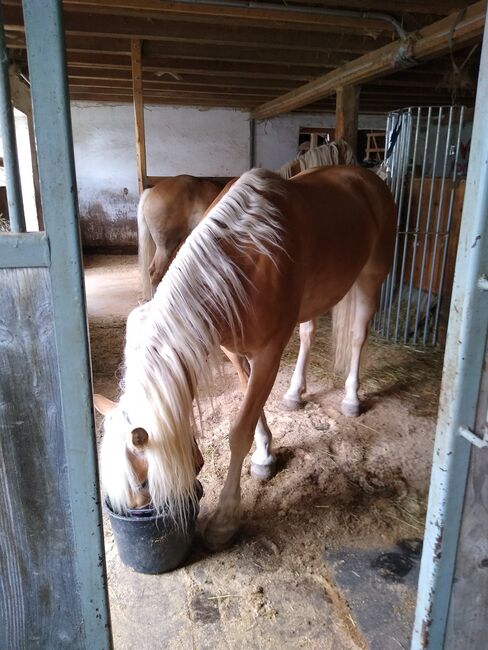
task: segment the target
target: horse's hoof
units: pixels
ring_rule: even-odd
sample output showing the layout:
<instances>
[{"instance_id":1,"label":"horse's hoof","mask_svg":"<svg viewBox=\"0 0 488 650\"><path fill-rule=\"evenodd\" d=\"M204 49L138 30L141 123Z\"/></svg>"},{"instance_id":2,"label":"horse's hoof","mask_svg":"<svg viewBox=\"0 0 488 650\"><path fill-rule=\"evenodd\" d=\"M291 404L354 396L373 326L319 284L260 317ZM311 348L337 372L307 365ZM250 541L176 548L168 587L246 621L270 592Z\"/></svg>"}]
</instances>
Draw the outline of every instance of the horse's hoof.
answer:
<instances>
[{"instance_id":1,"label":"horse's hoof","mask_svg":"<svg viewBox=\"0 0 488 650\"><path fill-rule=\"evenodd\" d=\"M277 471L276 467L276 461L267 465L264 465L251 462L250 471L251 475L256 478L260 480L265 481L272 479L276 475Z\"/></svg>"},{"instance_id":2,"label":"horse's hoof","mask_svg":"<svg viewBox=\"0 0 488 650\"><path fill-rule=\"evenodd\" d=\"M341 404L341 411L344 416L351 417L358 417L361 413L361 407L360 403L354 403L343 400Z\"/></svg>"},{"instance_id":3,"label":"horse's hoof","mask_svg":"<svg viewBox=\"0 0 488 650\"><path fill-rule=\"evenodd\" d=\"M239 527L214 527L210 521L204 532L203 539L204 546L209 550L213 552L223 550L231 545Z\"/></svg>"},{"instance_id":4,"label":"horse's hoof","mask_svg":"<svg viewBox=\"0 0 488 650\"><path fill-rule=\"evenodd\" d=\"M302 409L306 403L303 399L299 398L294 398L283 396L282 403L285 409L291 411L296 411Z\"/></svg>"}]
</instances>

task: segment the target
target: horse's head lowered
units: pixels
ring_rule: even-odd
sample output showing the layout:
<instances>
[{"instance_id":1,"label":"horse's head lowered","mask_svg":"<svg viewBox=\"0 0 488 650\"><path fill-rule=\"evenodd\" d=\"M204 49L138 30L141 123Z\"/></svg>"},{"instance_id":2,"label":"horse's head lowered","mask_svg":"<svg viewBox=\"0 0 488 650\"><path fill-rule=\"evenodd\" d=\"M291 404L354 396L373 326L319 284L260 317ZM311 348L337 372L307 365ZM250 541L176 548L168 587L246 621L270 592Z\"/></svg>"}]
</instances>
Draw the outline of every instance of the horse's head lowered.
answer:
<instances>
[{"instance_id":1,"label":"horse's head lowered","mask_svg":"<svg viewBox=\"0 0 488 650\"><path fill-rule=\"evenodd\" d=\"M100 458L100 465L102 485L110 500L112 508L119 513L132 508L141 508L151 503L152 497L150 487L152 482L149 475L150 467L151 441L147 430L132 418L122 402L116 403L102 395L94 394L94 407L105 416L104 429L104 436L101 447ZM193 443L193 456L195 472L195 478L201 469L204 461L195 438Z\"/></svg>"}]
</instances>

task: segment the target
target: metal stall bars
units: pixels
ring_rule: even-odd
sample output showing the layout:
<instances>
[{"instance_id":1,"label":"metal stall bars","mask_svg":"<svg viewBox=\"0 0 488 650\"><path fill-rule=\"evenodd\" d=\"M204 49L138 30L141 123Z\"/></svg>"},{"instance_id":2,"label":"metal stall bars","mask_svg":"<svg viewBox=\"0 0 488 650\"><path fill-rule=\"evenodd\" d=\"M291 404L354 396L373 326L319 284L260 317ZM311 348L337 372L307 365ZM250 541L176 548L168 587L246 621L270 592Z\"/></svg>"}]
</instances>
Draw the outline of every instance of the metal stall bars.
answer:
<instances>
[{"instance_id":1,"label":"metal stall bars","mask_svg":"<svg viewBox=\"0 0 488 650\"><path fill-rule=\"evenodd\" d=\"M0 234L0 531L0 648L83 648L93 650L111 647L91 393L91 384L75 178L65 64L61 3L57 0L24 0L23 4L43 209L46 227L45 233L26 233L22 218L11 211L12 229L20 232ZM12 118L2 21L0 42L3 140L10 155L11 176L15 179L8 187L10 205L21 206Z\"/></svg>"},{"instance_id":2,"label":"metal stall bars","mask_svg":"<svg viewBox=\"0 0 488 650\"><path fill-rule=\"evenodd\" d=\"M419 580L416 616L411 650L449 650L486 648L488 635L488 568L488 425L487 421L488 389L488 122L485 115L488 104L488 30L485 24L472 135L471 153L468 171L461 229L457 254L443 373L424 541Z\"/></svg>"},{"instance_id":3,"label":"metal stall bars","mask_svg":"<svg viewBox=\"0 0 488 650\"><path fill-rule=\"evenodd\" d=\"M460 207L464 192L464 180L459 178L458 166L465 111L463 107L441 106L437 107L411 107L389 113L387 121L387 143L386 164L388 168L388 181L398 208L397 231L392 269L381 290L380 305L373 322L373 330L389 340L411 344L435 345L438 341L441 316L446 316L452 282L454 253L460 218Z\"/></svg>"}]
</instances>

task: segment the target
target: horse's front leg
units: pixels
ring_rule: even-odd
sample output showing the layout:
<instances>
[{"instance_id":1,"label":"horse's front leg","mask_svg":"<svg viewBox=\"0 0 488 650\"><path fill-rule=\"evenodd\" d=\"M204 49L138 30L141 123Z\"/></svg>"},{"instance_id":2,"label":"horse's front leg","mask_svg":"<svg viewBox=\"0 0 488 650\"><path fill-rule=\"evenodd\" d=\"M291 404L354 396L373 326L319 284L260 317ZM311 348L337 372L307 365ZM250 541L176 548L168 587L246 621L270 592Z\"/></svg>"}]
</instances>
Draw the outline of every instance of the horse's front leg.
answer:
<instances>
[{"instance_id":1,"label":"horse's front leg","mask_svg":"<svg viewBox=\"0 0 488 650\"><path fill-rule=\"evenodd\" d=\"M283 398L283 402L286 407L291 410L296 410L303 407L305 403L302 396L306 391L306 375L310 357L310 353L317 331L317 318L307 322L301 323L299 328L300 336L300 349L295 369L291 379L290 386Z\"/></svg>"},{"instance_id":2,"label":"horse's front leg","mask_svg":"<svg viewBox=\"0 0 488 650\"><path fill-rule=\"evenodd\" d=\"M254 440L256 447L251 459L251 474L255 477L261 480L270 480L276 473L276 456L271 452L272 444L272 435L266 420L264 409L260 415L254 434ZM238 374L242 391L246 393L250 372L250 365L248 360L245 356L237 355L222 347L222 349L234 366Z\"/></svg>"},{"instance_id":3,"label":"horse's front leg","mask_svg":"<svg viewBox=\"0 0 488 650\"><path fill-rule=\"evenodd\" d=\"M238 527L240 519L240 480L243 462L252 445L254 431L261 413L274 383L279 366L281 355L284 345L274 345L261 352L259 356L250 360L251 371L243 403L235 421L230 429L230 439L231 459L226 479L221 492L217 509L210 519L205 532L206 543L210 548L215 549L226 545L232 538Z\"/></svg>"}]
</instances>

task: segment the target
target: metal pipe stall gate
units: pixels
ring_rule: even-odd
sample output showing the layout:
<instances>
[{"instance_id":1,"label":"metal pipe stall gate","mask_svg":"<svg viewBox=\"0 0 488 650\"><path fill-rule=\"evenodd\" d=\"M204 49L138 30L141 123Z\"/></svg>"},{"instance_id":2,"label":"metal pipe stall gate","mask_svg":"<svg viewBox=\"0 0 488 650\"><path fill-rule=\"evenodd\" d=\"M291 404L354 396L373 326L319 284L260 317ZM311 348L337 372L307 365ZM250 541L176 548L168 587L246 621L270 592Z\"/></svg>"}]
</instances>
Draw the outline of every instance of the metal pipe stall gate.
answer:
<instances>
[{"instance_id":1,"label":"metal pipe stall gate","mask_svg":"<svg viewBox=\"0 0 488 650\"><path fill-rule=\"evenodd\" d=\"M46 232L25 232L8 81L8 70L2 21L0 32L1 81L1 120L8 179L11 228L14 232L0 234L0 648L61 648L99 650L111 647L98 484L90 370L76 190L67 86L61 6L60 0L24 0L23 5L43 210Z\"/></svg>"},{"instance_id":2,"label":"metal pipe stall gate","mask_svg":"<svg viewBox=\"0 0 488 650\"><path fill-rule=\"evenodd\" d=\"M438 339L440 323L445 329L454 269L454 258L457 242L465 182L459 173L460 154L465 111L464 107L441 106L407 108L389 113L387 121L386 141L388 145L385 162L388 173L388 181L398 208L397 232L392 270L382 288L379 309L374 319L373 329L388 340L412 344L435 345Z\"/></svg>"}]
</instances>

